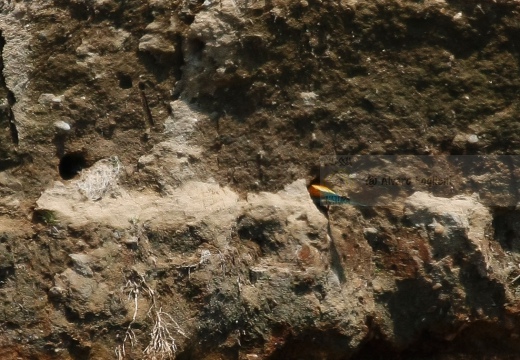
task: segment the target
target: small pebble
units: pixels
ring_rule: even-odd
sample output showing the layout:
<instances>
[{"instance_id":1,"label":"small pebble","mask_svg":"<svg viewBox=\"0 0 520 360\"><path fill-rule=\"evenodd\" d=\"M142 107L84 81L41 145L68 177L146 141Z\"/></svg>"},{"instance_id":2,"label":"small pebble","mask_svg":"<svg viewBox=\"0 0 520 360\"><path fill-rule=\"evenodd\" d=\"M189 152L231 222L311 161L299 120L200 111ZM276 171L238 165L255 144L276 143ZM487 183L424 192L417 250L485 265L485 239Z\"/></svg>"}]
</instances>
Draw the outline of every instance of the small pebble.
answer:
<instances>
[{"instance_id":1,"label":"small pebble","mask_svg":"<svg viewBox=\"0 0 520 360\"><path fill-rule=\"evenodd\" d=\"M437 235L444 235L445 233L445 227L442 225L438 223L437 223L434 228L434 233Z\"/></svg>"},{"instance_id":2,"label":"small pebble","mask_svg":"<svg viewBox=\"0 0 520 360\"><path fill-rule=\"evenodd\" d=\"M364 228L363 230L364 237L370 240L375 240L379 232L376 228L372 227L368 228Z\"/></svg>"},{"instance_id":3,"label":"small pebble","mask_svg":"<svg viewBox=\"0 0 520 360\"><path fill-rule=\"evenodd\" d=\"M473 135L469 135L467 140L468 142L469 143L474 144L478 142L479 140L478 136L474 134Z\"/></svg>"},{"instance_id":4,"label":"small pebble","mask_svg":"<svg viewBox=\"0 0 520 360\"><path fill-rule=\"evenodd\" d=\"M443 287L442 286L440 283L437 283L433 285L432 288L433 290L437 290Z\"/></svg>"},{"instance_id":5,"label":"small pebble","mask_svg":"<svg viewBox=\"0 0 520 360\"><path fill-rule=\"evenodd\" d=\"M55 286L49 289L49 295L52 297L56 298L60 298L65 294L65 290L62 288L58 286Z\"/></svg>"},{"instance_id":6,"label":"small pebble","mask_svg":"<svg viewBox=\"0 0 520 360\"><path fill-rule=\"evenodd\" d=\"M462 18L463 16L462 12L459 12L453 16L453 20L457 20Z\"/></svg>"},{"instance_id":7,"label":"small pebble","mask_svg":"<svg viewBox=\"0 0 520 360\"><path fill-rule=\"evenodd\" d=\"M54 94L46 93L40 95L37 102L43 105L58 105L62 103L63 99L63 95L59 96L55 96Z\"/></svg>"},{"instance_id":8,"label":"small pebble","mask_svg":"<svg viewBox=\"0 0 520 360\"><path fill-rule=\"evenodd\" d=\"M55 122L54 125L57 129L65 131L69 131L71 128L69 124L65 122L60 120Z\"/></svg>"},{"instance_id":9,"label":"small pebble","mask_svg":"<svg viewBox=\"0 0 520 360\"><path fill-rule=\"evenodd\" d=\"M134 245L138 244L138 238L134 236L132 237L130 237L124 240L124 243L127 245Z\"/></svg>"}]
</instances>

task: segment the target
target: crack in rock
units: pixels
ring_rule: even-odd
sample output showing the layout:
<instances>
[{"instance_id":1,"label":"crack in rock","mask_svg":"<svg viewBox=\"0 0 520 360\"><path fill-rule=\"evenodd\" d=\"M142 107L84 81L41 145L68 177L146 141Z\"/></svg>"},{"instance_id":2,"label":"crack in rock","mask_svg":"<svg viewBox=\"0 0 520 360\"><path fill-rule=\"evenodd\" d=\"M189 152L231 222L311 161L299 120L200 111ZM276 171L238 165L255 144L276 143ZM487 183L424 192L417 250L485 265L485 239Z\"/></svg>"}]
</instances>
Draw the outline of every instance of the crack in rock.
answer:
<instances>
[{"instance_id":1,"label":"crack in rock","mask_svg":"<svg viewBox=\"0 0 520 360\"><path fill-rule=\"evenodd\" d=\"M16 125L14 114L12 110L12 106L16 103L16 99L13 92L8 87L3 73L4 67L4 60L3 53L6 40L1 31L0 32L0 86L6 93L6 98L7 102L3 101L0 107L5 113L9 123L9 127L12 140L15 145L18 145L19 141L18 131Z\"/></svg>"}]
</instances>

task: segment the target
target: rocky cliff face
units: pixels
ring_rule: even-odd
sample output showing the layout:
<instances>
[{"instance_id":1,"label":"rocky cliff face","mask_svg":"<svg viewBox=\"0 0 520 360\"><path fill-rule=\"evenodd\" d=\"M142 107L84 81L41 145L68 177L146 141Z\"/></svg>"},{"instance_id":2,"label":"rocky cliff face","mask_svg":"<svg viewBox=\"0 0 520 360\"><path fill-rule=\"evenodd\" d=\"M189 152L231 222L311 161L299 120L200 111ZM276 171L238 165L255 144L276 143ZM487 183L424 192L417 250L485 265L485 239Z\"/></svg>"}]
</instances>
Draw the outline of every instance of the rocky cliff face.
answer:
<instances>
[{"instance_id":1,"label":"rocky cliff face","mask_svg":"<svg viewBox=\"0 0 520 360\"><path fill-rule=\"evenodd\" d=\"M395 358L441 359L512 358L520 352L519 267L518 159L519 143L517 95L519 91L520 5L516 0L453 1L348 0L344 1L284 1L40 0L0 2L0 358L5 359L383 359ZM310 199L306 185L320 177L338 192L366 202L321 208ZM376 155L368 172L341 171L325 162L340 155ZM419 180L433 159L439 159L434 177L411 188L409 182ZM416 157L384 158L390 154Z\"/></svg>"}]
</instances>

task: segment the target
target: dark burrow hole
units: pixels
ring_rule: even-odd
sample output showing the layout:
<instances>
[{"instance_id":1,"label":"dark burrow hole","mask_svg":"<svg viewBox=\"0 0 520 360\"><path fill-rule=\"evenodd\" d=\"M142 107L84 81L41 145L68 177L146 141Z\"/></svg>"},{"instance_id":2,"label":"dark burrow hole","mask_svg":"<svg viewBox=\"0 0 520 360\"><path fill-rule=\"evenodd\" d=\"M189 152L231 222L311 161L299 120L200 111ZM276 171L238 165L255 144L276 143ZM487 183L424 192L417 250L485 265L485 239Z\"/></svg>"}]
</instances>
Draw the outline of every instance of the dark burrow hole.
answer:
<instances>
[{"instance_id":1,"label":"dark burrow hole","mask_svg":"<svg viewBox=\"0 0 520 360\"><path fill-rule=\"evenodd\" d=\"M119 87L123 89L128 89L132 88L133 84L132 79L129 75L121 73L119 73L118 72L117 77L119 81Z\"/></svg>"},{"instance_id":2,"label":"dark burrow hole","mask_svg":"<svg viewBox=\"0 0 520 360\"><path fill-rule=\"evenodd\" d=\"M509 251L520 252L520 212L512 208L496 208L493 212L493 220L494 238L497 240L504 250Z\"/></svg>"},{"instance_id":3,"label":"dark burrow hole","mask_svg":"<svg viewBox=\"0 0 520 360\"><path fill-rule=\"evenodd\" d=\"M61 158L59 165L59 173L62 179L69 180L73 178L83 169L87 167L87 162L84 153L78 152L66 154Z\"/></svg>"},{"instance_id":4,"label":"dark burrow hole","mask_svg":"<svg viewBox=\"0 0 520 360\"><path fill-rule=\"evenodd\" d=\"M7 265L0 267L0 287L2 287L5 283L9 277L11 277L15 275L15 270L14 265L10 264L8 265Z\"/></svg>"}]
</instances>

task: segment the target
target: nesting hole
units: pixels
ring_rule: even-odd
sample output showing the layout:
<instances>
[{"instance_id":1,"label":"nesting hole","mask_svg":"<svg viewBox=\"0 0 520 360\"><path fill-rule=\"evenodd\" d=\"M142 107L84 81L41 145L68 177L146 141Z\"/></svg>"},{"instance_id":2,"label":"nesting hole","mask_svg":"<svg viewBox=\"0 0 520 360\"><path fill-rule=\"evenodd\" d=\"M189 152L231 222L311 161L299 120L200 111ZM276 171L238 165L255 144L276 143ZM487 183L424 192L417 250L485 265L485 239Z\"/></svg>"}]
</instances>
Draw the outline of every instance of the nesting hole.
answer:
<instances>
[{"instance_id":1,"label":"nesting hole","mask_svg":"<svg viewBox=\"0 0 520 360\"><path fill-rule=\"evenodd\" d=\"M86 159L84 153L77 152L73 153L65 154L61 159L59 165L59 173L62 179L69 180L73 178L78 175L81 170L88 167Z\"/></svg>"},{"instance_id":2,"label":"nesting hole","mask_svg":"<svg viewBox=\"0 0 520 360\"><path fill-rule=\"evenodd\" d=\"M128 75L126 74L120 73L117 75L119 82L119 87L123 89L128 89L132 88L133 84L132 78Z\"/></svg>"}]
</instances>

